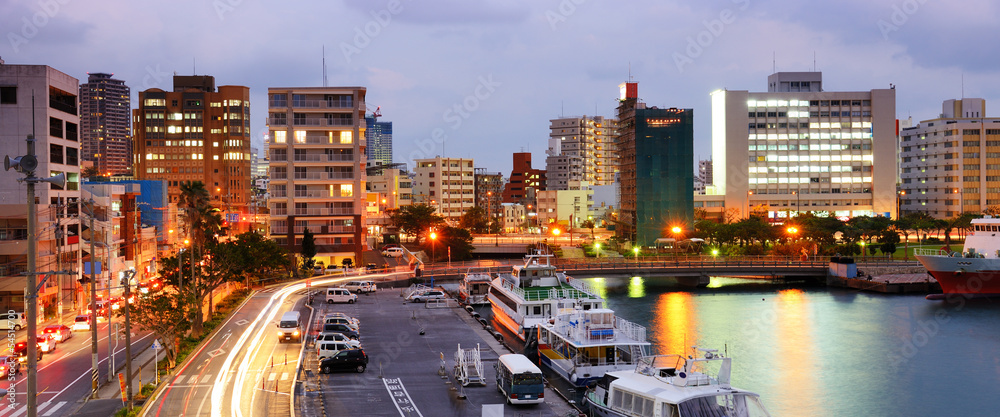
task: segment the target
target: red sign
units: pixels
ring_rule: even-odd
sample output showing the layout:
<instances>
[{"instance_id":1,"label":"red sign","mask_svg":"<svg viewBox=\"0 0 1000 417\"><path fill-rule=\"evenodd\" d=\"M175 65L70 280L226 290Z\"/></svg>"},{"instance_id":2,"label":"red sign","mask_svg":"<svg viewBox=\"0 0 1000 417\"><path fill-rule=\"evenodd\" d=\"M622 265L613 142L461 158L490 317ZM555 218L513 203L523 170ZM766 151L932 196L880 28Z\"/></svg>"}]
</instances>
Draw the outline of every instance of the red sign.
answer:
<instances>
[{"instance_id":1,"label":"red sign","mask_svg":"<svg viewBox=\"0 0 1000 417\"><path fill-rule=\"evenodd\" d=\"M123 374L122 373L118 373L118 377L119 379L122 397L123 405L125 404L127 400L126 385L125 379Z\"/></svg>"}]
</instances>

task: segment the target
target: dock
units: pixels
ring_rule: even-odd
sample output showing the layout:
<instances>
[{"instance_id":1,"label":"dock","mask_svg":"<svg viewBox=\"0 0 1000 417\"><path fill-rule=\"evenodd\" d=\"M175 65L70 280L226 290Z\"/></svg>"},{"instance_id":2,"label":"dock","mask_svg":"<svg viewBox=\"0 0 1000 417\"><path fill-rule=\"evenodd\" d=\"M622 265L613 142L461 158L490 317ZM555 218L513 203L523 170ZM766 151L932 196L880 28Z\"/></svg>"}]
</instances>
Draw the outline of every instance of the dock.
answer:
<instances>
[{"instance_id":1,"label":"dock","mask_svg":"<svg viewBox=\"0 0 1000 417\"><path fill-rule=\"evenodd\" d=\"M911 294L915 293L924 294L941 293L941 286L931 275L925 272L889 273L883 273L861 276L854 278L842 278L831 276L827 278L827 285L831 286L856 289L866 291L890 294Z\"/></svg>"}]
</instances>

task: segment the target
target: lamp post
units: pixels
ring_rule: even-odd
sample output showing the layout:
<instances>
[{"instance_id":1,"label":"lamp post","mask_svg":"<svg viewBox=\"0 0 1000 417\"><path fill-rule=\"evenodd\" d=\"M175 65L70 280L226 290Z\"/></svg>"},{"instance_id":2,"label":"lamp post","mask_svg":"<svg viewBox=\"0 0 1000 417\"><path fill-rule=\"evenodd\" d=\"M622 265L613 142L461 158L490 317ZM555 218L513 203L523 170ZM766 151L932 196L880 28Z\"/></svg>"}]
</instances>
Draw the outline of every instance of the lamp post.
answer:
<instances>
[{"instance_id":1,"label":"lamp post","mask_svg":"<svg viewBox=\"0 0 1000 417\"><path fill-rule=\"evenodd\" d=\"M638 256L640 251L639 247L633 247L633 251L635 258L636 263L638 260Z\"/></svg>"},{"instance_id":2,"label":"lamp post","mask_svg":"<svg viewBox=\"0 0 1000 417\"><path fill-rule=\"evenodd\" d=\"M675 241L674 251L675 255L679 254L680 244L680 239L683 229L679 226L673 226L670 231L673 233Z\"/></svg>"},{"instance_id":3,"label":"lamp post","mask_svg":"<svg viewBox=\"0 0 1000 417\"><path fill-rule=\"evenodd\" d=\"M432 263L436 263L436 248L435 243L437 236L437 234L433 231L431 231L429 237L430 235L432 250Z\"/></svg>"},{"instance_id":4,"label":"lamp post","mask_svg":"<svg viewBox=\"0 0 1000 417\"><path fill-rule=\"evenodd\" d=\"M600 243L596 242L594 244L595 256L598 258L600 258Z\"/></svg>"}]
</instances>

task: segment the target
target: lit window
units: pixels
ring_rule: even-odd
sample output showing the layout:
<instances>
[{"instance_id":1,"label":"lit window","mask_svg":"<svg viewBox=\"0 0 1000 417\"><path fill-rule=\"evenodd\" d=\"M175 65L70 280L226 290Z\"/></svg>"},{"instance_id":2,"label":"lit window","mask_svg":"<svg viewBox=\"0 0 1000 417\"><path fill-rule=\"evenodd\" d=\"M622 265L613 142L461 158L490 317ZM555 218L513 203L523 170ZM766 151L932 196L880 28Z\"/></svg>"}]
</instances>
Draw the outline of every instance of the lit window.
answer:
<instances>
[{"instance_id":1,"label":"lit window","mask_svg":"<svg viewBox=\"0 0 1000 417\"><path fill-rule=\"evenodd\" d=\"M283 144L286 143L286 131L274 131L272 134L275 143L279 143Z\"/></svg>"},{"instance_id":2,"label":"lit window","mask_svg":"<svg viewBox=\"0 0 1000 417\"><path fill-rule=\"evenodd\" d=\"M294 133L295 139L295 143L305 143L306 141L306 131L295 131Z\"/></svg>"},{"instance_id":3,"label":"lit window","mask_svg":"<svg viewBox=\"0 0 1000 417\"><path fill-rule=\"evenodd\" d=\"M213 160L219 160L219 155L213 155Z\"/></svg>"},{"instance_id":4,"label":"lit window","mask_svg":"<svg viewBox=\"0 0 1000 417\"><path fill-rule=\"evenodd\" d=\"M352 197L353 195L353 185L351 184L341 184L340 187L340 196L345 197Z\"/></svg>"},{"instance_id":5,"label":"lit window","mask_svg":"<svg viewBox=\"0 0 1000 417\"><path fill-rule=\"evenodd\" d=\"M353 140L353 132L351 131L341 131L340 134L340 143L343 144L351 144Z\"/></svg>"}]
</instances>

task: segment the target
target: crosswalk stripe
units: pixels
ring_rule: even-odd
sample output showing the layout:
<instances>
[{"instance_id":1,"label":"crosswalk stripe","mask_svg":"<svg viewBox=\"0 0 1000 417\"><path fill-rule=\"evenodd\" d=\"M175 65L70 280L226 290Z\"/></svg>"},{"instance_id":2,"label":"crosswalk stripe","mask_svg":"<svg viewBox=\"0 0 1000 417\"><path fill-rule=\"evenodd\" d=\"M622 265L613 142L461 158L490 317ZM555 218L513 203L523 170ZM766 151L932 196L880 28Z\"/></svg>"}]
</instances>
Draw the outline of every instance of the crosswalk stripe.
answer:
<instances>
[{"instance_id":1,"label":"crosswalk stripe","mask_svg":"<svg viewBox=\"0 0 1000 417\"><path fill-rule=\"evenodd\" d=\"M57 410L58 410L66 404L66 401L62 401L60 402L59 402L53 407L43 414L45 416L50 416L54 415Z\"/></svg>"},{"instance_id":2,"label":"crosswalk stripe","mask_svg":"<svg viewBox=\"0 0 1000 417\"><path fill-rule=\"evenodd\" d=\"M10 417L14 417L22 415L26 413L26 405L24 405L19 408L12 414L11 413Z\"/></svg>"},{"instance_id":3,"label":"crosswalk stripe","mask_svg":"<svg viewBox=\"0 0 1000 417\"><path fill-rule=\"evenodd\" d=\"M201 382L202 384L206 384L207 383L211 380L212 376L211 374L207 374L202 378Z\"/></svg>"},{"instance_id":4,"label":"crosswalk stripe","mask_svg":"<svg viewBox=\"0 0 1000 417\"><path fill-rule=\"evenodd\" d=\"M271 373L268 377L268 381L271 382L272 382L277 378L277 374Z\"/></svg>"},{"instance_id":5,"label":"crosswalk stripe","mask_svg":"<svg viewBox=\"0 0 1000 417\"><path fill-rule=\"evenodd\" d=\"M284 381L288 380L289 376L290 375L286 372L287 373L282 373L280 380L283 381Z\"/></svg>"}]
</instances>

